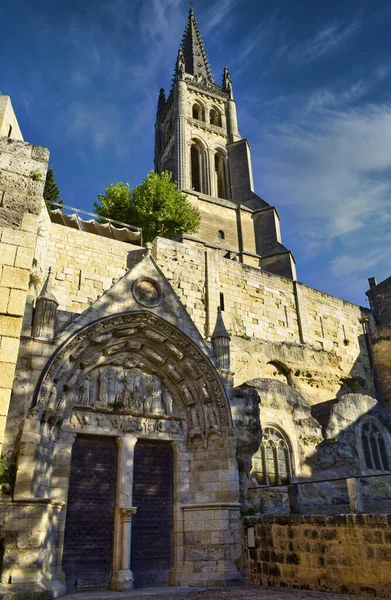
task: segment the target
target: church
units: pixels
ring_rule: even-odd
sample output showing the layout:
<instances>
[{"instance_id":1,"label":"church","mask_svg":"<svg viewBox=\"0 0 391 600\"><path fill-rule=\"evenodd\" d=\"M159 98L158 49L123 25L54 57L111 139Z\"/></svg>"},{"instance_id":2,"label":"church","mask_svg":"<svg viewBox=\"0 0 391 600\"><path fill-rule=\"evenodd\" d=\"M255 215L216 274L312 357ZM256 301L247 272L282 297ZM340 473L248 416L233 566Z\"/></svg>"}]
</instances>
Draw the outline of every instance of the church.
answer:
<instances>
[{"instance_id":1,"label":"church","mask_svg":"<svg viewBox=\"0 0 391 600\"><path fill-rule=\"evenodd\" d=\"M0 440L2 455L0 518L0 591L23 599L27 590L41 598L57 598L71 592L157 586L226 586L248 582L339 591L338 577L352 594L365 587L380 595L390 593L391 538L383 537L391 496L391 364L390 360L391 278L379 283L370 278L371 311L297 282L294 256L282 243L278 211L254 192L250 145L239 133L233 82L227 67L215 83L194 13L190 9L169 92L160 89L155 128L154 164L156 172L171 171L180 189L202 215L198 232L173 240L158 237L144 248L138 228L85 218L81 211L48 211L42 197L50 152L24 141L8 96L0 96ZM348 571L346 555L332 563L310 563L318 549L284 539L294 528L330 544L339 536L339 548L355 549L355 568ZM350 513L371 513L374 501L385 506L382 515ZM373 555L361 555L368 543L374 544Z\"/></svg>"}]
</instances>

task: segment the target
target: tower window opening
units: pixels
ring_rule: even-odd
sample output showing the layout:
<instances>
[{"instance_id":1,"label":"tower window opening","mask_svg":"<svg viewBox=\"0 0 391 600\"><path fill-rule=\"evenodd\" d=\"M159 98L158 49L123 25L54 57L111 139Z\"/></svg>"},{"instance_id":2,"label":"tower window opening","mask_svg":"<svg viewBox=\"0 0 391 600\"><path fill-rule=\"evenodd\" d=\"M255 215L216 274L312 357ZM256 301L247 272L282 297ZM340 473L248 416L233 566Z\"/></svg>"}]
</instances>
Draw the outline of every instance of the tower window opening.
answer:
<instances>
[{"instance_id":1,"label":"tower window opening","mask_svg":"<svg viewBox=\"0 0 391 600\"><path fill-rule=\"evenodd\" d=\"M219 294L220 300L220 307L221 311L224 311L225 306L224 305L224 294L222 293Z\"/></svg>"},{"instance_id":2,"label":"tower window opening","mask_svg":"<svg viewBox=\"0 0 391 600\"><path fill-rule=\"evenodd\" d=\"M216 185L217 197L222 198L226 198L225 182L225 178L224 159L221 153L217 152L215 155L215 167Z\"/></svg>"},{"instance_id":3,"label":"tower window opening","mask_svg":"<svg viewBox=\"0 0 391 600\"><path fill-rule=\"evenodd\" d=\"M364 454L365 462L367 469L379 471L388 471L389 469L388 459L386 449L385 441L379 429L375 423L370 421L363 425L362 430L362 445Z\"/></svg>"},{"instance_id":4,"label":"tower window opening","mask_svg":"<svg viewBox=\"0 0 391 600\"><path fill-rule=\"evenodd\" d=\"M253 465L251 474L259 484L268 486L275 485L287 485L291 478L291 461L289 445L287 440L283 434L274 427L266 427L263 433L262 440L259 449L253 457Z\"/></svg>"},{"instance_id":5,"label":"tower window opening","mask_svg":"<svg viewBox=\"0 0 391 600\"><path fill-rule=\"evenodd\" d=\"M219 230L218 233L218 238L222 240L226 239L225 238L225 234L223 230Z\"/></svg>"},{"instance_id":6,"label":"tower window opening","mask_svg":"<svg viewBox=\"0 0 391 600\"><path fill-rule=\"evenodd\" d=\"M201 192L201 151L199 147L194 143L191 147L191 185L192 189L196 191Z\"/></svg>"},{"instance_id":7,"label":"tower window opening","mask_svg":"<svg viewBox=\"0 0 391 600\"><path fill-rule=\"evenodd\" d=\"M201 107L197 104L194 104L192 108L192 113L193 119L201 120L201 121L203 120L202 115L202 111Z\"/></svg>"},{"instance_id":8,"label":"tower window opening","mask_svg":"<svg viewBox=\"0 0 391 600\"><path fill-rule=\"evenodd\" d=\"M211 109L209 114L210 118L210 124L221 127L221 116L219 112L214 109Z\"/></svg>"},{"instance_id":9,"label":"tower window opening","mask_svg":"<svg viewBox=\"0 0 391 600\"><path fill-rule=\"evenodd\" d=\"M11 137L12 131L12 125L9 125L8 136L9 137Z\"/></svg>"}]
</instances>

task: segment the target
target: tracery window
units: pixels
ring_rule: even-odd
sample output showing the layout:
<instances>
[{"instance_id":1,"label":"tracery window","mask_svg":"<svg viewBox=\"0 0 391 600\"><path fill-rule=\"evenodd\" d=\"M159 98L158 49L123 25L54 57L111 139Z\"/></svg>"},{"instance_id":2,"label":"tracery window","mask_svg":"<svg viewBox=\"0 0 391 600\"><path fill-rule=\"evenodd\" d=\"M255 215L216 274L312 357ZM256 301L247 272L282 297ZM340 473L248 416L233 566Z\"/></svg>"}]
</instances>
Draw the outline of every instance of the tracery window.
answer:
<instances>
[{"instance_id":1,"label":"tracery window","mask_svg":"<svg viewBox=\"0 0 391 600\"><path fill-rule=\"evenodd\" d=\"M387 456L386 445L384 438L377 424L373 421L368 421L363 424L361 432L361 439L363 450L366 467L368 469L379 471L388 471L390 468L389 461Z\"/></svg>"},{"instance_id":2,"label":"tracery window","mask_svg":"<svg viewBox=\"0 0 391 600\"><path fill-rule=\"evenodd\" d=\"M264 428L262 439L259 450L253 457L253 465L251 474L259 484L268 486L275 485L287 485L291 477L291 459L289 445L288 441L282 432L271 426Z\"/></svg>"}]
</instances>

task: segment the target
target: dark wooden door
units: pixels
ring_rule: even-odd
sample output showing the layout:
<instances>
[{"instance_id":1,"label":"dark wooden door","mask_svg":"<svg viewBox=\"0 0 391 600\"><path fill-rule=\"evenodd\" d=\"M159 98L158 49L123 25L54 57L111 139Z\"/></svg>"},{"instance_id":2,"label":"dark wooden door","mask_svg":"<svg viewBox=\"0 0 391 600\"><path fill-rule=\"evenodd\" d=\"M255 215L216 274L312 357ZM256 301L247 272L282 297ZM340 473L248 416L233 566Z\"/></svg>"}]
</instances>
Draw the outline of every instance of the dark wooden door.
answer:
<instances>
[{"instance_id":1,"label":"dark wooden door","mask_svg":"<svg viewBox=\"0 0 391 600\"><path fill-rule=\"evenodd\" d=\"M117 473L117 446L114 438L95 436L81 435L76 438L73 448L72 455L64 541L63 568L66 578L68 592L87 589L108 589L110 585L116 497Z\"/></svg>"},{"instance_id":2,"label":"dark wooden door","mask_svg":"<svg viewBox=\"0 0 391 600\"><path fill-rule=\"evenodd\" d=\"M135 445L134 464L133 505L137 507L137 513L132 519L132 540L131 567L134 577L135 587L163 586L169 585L169 573L172 566L173 545L173 453L170 444L156 443L141 440Z\"/></svg>"}]
</instances>

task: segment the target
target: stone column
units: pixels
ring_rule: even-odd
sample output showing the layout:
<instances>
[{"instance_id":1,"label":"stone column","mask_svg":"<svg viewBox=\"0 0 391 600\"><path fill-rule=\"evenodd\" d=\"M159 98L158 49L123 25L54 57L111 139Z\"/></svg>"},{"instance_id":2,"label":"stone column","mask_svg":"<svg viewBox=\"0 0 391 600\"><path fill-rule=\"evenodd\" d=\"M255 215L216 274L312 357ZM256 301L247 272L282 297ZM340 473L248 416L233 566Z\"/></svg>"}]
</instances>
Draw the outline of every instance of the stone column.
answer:
<instances>
[{"instance_id":1,"label":"stone column","mask_svg":"<svg viewBox=\"0 0 391 600\"><path fill-rule=\"evenodd\" d=\"M211 196L216 198L218 197L218 193L216 177L215 166L214 162L215 158L215 151L209 148L207 151L207 160L209 168L209 188L208 192Z\"/></svg>"},{"instance_id":2,"label":"stone column","mask_svg":"<svg viewBox=\"0 0 391 600\"><path fill-rule=\"evenodd\" d=\"M175 161L174 178L176 178L179 190L189 187L188 180L186 135L186 106L187 84L182 80L177 80L174 87L175 107Z\"/></svg>"},{"instance_id":3,"label":"stone column","mask_svg":"<svg viewBox=\"0 0 391 600\"><path fill-rule=\"evenodd\" d=\"M133 470L134 447L137 441L137 437L132 434L127 434L117 438L117 442L119 450L118 461L117 507L116 514L113 571L111 583L111 589L117 591L122 591L133 589L133 574L130 568L131 542L131 518L136 512L137 508L132 506Z\"/></svg>"},{"instance_id":4,"label":"stone column","mask_svg":"<svg viewBox=\"0 0 391 600\"><path fill-rule=\"evenodd\" d=\"M237 116L236 107L236 103L233 99L229 99L226 104L227 129L229 141L231 143L241 139L238 130Z\"/></svg>"},{"instance_id":5,"label":"stone column","mask_svg":"<svg viewBox=\"0 0 391 600\"><path fill-rule=\"evenodd\" d=\"M112 579L111 588L116 591L124 591L133 589L133 574L130 568L131 544L131 520L133 516L137 511L137 507L131 507L127 508L120 508L121 529L120 564L120 569L116 571Z\"/></svg>"}]
</instances>

